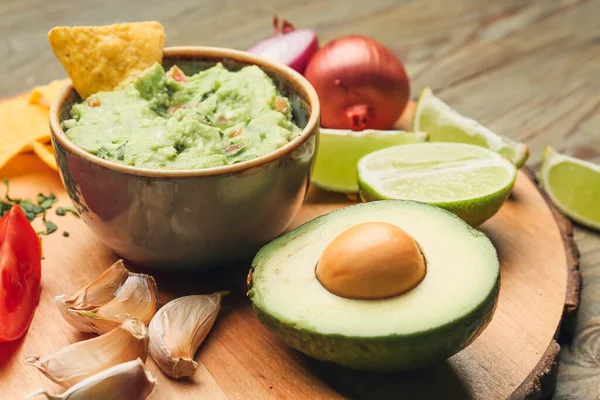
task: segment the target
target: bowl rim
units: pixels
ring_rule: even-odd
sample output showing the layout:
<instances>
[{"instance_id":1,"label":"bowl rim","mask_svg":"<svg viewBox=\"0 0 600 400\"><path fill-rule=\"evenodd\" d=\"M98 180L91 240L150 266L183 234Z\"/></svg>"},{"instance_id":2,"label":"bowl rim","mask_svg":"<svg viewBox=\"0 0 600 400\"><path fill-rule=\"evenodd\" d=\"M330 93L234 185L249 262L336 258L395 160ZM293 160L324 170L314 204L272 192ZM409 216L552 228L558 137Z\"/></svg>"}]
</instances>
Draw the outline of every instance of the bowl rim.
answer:
<instances>
[{"instance_id":1,"label":"bowl rim","mask_svg":"<svg viewBox=\"0 0 600 400\"><path fill-rule=\"evenodd\" d=\"M319 129L320 119L320 104L318 96L312 85L299 73L291 68L244 51L218 47L202 46L177 46L163 48L163 58L169 58L183 56L202 59L203 57L214 58L231 59L267 68L286 80L292 82L304 92L308 99L311 112L308 121L301 134L283 146L272 152L240 163L223 166L200 169L160 169L136 167L101 158L86 151L73 143L65 134L60 124L60 113L66 101L75 90L71 81L61 89L51 104L50 111L50 125L52 138L64 148L89 162L105 168L132 175L160 178L176 178L214 176L241 172L270 163L296 150L314 134Z\"/></svg>"}]
</instances>

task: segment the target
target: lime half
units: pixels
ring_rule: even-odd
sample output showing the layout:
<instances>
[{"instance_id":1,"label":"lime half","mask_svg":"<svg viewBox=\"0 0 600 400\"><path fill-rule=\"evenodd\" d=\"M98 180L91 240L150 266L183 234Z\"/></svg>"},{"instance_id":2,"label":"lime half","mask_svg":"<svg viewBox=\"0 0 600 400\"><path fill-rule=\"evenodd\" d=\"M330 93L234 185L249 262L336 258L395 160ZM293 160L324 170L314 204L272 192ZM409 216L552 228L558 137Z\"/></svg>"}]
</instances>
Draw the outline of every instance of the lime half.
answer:
<instances>
[{"instance_id":1,"label":"lime half","mask_svg":"<svg viewBox=\"0 0 600 400\"><path fill-rule=\"evenodd\" d=\"M425 88L422 92L417 104L413 119L413 130L427 132L431 142L454 142L471 144L487 148L505 157L519 168L525 163L529 155L529 151L526 145L498 135L489 129L475 121L460 114L434 95L430 88Z\"/></svg>"},{"instance_id":2,"label":"lime half","mask_svg":"<svg viewBox=\"0 0 600 400\"><path fill-rule=\"evenodd\" d=\"M427 134L392 130L388 131L372 130L357 131L329 129L321 128L319 146L311 180L316 185L326 190L345 193L354 193L358 192L356 164L361 157L374 151L380 149L403 144L422 142L427 139Z\"/></svg>"},{"instance_id":3,"label":"lime half","mask_svg":"<svg viewBox=\"0 0 600 400\"><path fill-rule=\"evenodd\" d=\"M391 199L401 199L425 202L448 210L456 214L471 226L477 226L495 214L509 195L516 178L516 169L512 163L496 153L478 146L455 143L422 143L392 147L374 152L362 158L358 164L358 176L361 200L368 201Z\"/></svg>"},{"instance_id":4,"label":"lime half","mask_svg":"<svg viewBox=\"0 0 600 400\"><path fill-rule=\"evenodd\" d=\"M563 212L574 220L592 229L600 230L600 166L555 152L552 148L547 147L544 152L542 164L539 174L541 184L555 205Z\"/></svg>"}]
</instances>

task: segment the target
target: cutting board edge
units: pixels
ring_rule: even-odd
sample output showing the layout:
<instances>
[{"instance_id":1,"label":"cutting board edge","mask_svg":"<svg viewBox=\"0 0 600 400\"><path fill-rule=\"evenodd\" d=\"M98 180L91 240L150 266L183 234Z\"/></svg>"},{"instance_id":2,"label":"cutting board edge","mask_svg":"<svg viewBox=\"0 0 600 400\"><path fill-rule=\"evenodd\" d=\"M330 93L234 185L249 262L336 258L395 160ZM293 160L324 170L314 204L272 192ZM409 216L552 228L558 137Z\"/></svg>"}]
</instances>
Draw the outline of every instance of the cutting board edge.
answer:
<instances>
[{"instance_id":1,"label":"cutting board edge","mask_svg":"<svg viewBox=\"0 0 600 400\"><path fill-rule=\"evenodd\" d=\"M576 314L579 306L582 277L579 269L580 261L580 253L573 236L573 223L552 202L548 195L539 185L534 172L529 167L521 168L525 174L537 187L553 215L561 236L565 250L567 265L567 284L565 302L560 323L554 338L536 366L524 381L518 387L508 399L528 399L551 398L555 388L558 369L558 364L560 352L560 343L569 343L573 337Z\"/></svg>"}]
</instances>

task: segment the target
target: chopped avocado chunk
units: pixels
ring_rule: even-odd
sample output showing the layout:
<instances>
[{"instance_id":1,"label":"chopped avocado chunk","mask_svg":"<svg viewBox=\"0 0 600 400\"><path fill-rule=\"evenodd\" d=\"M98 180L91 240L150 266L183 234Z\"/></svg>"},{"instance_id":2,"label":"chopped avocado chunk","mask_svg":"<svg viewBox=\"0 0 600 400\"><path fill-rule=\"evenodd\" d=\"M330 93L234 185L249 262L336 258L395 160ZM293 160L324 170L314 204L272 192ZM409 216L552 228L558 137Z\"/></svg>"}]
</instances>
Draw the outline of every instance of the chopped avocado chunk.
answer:
<instances>
[{"instance_id":1,"label":"chopped avocado chunk","mask_svg":"<svg viewBox=\"0 0 600 400\"><path fill-rule=\"evenodd\" d=\"M259 319L273 332L294 348L312 357L337 363L355 369L380 371L407 370L418 368L446 359L470 344L488 324L493 314L499 290L499 262L494 246L484 234L472 228L454 215L437 207L412 201L390 200L357 205L327 214L307 223L271 242L260 250L253 261L249 284L249 295ZM353 227L368 222L384 222L398 226L413 238L418 245L426 262L426 273L424 279L408 292L380 300L358 300L338 296L327 290L315 276L315 268L328 245L343 232Z\"/></svg>"},{"instance_id":2,"label":"chopped avocado chunk","mask_svg":"<svg viewBox=\"0 0 600 400\"><path fill-rule=\"evenodd\" d=\"M166 82L166 78L164 69L160 64L156 63L147 69L135 80L134 85L142 98L146 100L151 100L159 96L168 99L168 94L165 86Z\"/></svg>"}]
</instances>

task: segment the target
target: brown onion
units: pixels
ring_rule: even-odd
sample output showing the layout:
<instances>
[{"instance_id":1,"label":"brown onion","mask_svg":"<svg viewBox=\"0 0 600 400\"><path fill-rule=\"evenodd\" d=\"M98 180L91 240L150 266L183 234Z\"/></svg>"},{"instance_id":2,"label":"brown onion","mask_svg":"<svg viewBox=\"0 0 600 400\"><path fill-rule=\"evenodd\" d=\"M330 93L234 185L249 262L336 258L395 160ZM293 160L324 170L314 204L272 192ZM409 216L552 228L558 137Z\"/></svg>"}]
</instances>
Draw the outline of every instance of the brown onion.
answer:
<instances>
[{"instance_id":1,"label":"brown onion","mask_svg":"<svg viewBox=\"0 0 600 400\"><path fill-rule=\"evenodd\" d=\"M408 78L402 64L390 50L373 39L357 35L352 35L335 39L322 48L313 56L306 69L305 76L315 88L321 101L321 125L328 128L360 130L369 129L390 129L402 113L408 101L410 91Z\"/></svg>"}]
</instances>

